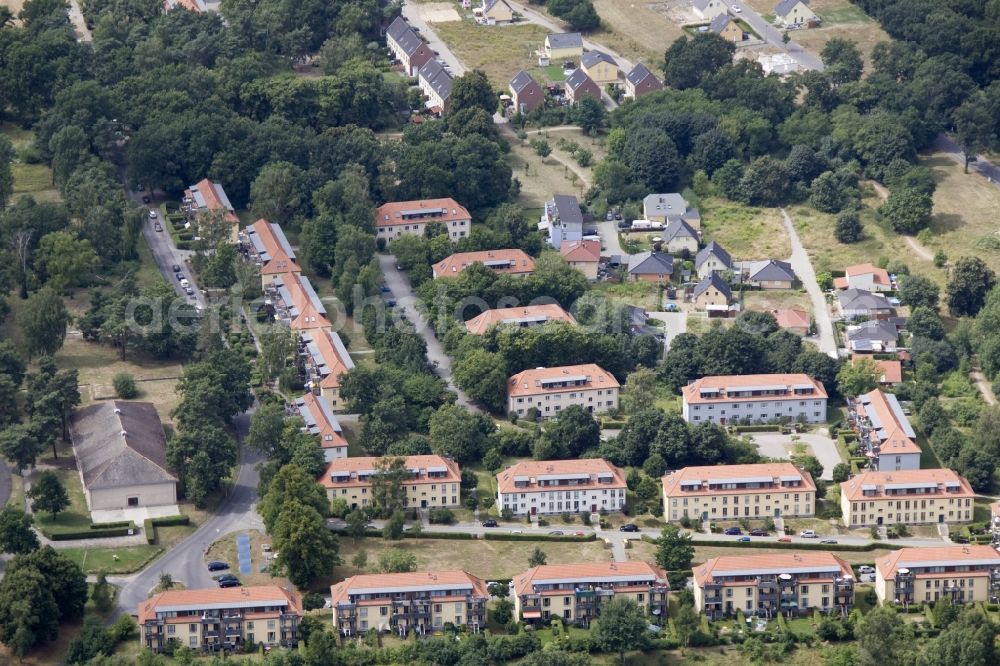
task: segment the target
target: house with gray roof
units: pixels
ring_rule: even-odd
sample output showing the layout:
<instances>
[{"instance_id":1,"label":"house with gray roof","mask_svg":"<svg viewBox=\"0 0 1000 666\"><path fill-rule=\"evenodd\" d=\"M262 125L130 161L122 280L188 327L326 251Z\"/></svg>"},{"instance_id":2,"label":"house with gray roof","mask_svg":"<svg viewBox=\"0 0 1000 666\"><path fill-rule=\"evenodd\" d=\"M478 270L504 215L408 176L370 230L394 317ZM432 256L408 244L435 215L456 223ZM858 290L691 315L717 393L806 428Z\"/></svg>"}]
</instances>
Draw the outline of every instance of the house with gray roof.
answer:
<instances>
[{"instance_id":1,"label":"house with gray roof","mask_svg":"<svg viewBox=\"0 0 1000 666\"><path fill-rule=\"evenodd\" d=\"M779 0L774 9L775 19L775 23L783 27L800 27L806 24L817 22L820 20L816 13L808 7L808 0Z\"/></svg>"},{"instance_id":2,"label":"house with gray roof","mask_svg":"<svg viewBox=\"0 0 1000 666\"><path fill-rule=\"evenodd\" d=\"M526 114L544 105L545 99L545 91L537 81L525 70L520 70L509 83L509 89L511 93L513 107L517 113Z\"/></svg>"},{"instance_id":3,"label":"house with gray roof","mask_svg":"<svg viewBox=\"0 0 1000 666\"><path fill-rule=\"evenodd\" d=\"M769 259L767 260L739 262L737 268L742 282L763 289L791 289L797 279L793 270L788 262Z\"/></svg>"},{"instance_id":4,"label":"house with gray roof","mask_svg":"<svg viewBox=\"0 0 1000 666\"><path fill-rule=\"evenodd\" d=\"M552 247L559 250L564 242L573 242L583 240L583 215L576 197L572 195L564 195L556 194L543 208L543 215L541 221L540 228L548 231L549 242Z\"/></svg>"},{"instance_id":5,"label":"house with gray roof","mask_svg":"<svg viewBox=\"0 0 1000 666\"><path fill-rule=\"evenodd\" d=\"M610 84L617 84L619 73L619 68L616 61L608 54L598 50L591 50L586 52L581 56L580 63L580 68L596 83L600 86L604 86Z\"/></svg>"},{"instance_id":6,"label":"house with gray roof","mask_svg":"<svg viewBox=\"0 0 1000 666\"><path fill-rule=\"evenodd\" d=\"M415 76L421 67L434 57L431 49L400 16L391 23L386 32L386 42L394 58L399 60L408 76Z\"/></svg>"},{"instance_id":7,"label":"house with gray roof","mask_svg":"<svg viewBox=\"0 0 1000 666\"><path fill-rule=\"evenodd\" d=\"M637 62L625 77L624 93L624 97L628 99L637 99L643 95L663 89L663 82L658 78L641 62Z\"/></svg>"},{"instance_id":8,"label":"house with gray roof","mask_svg":"<svg viewBox=\"0 0 1000 666\"><path fill-rule=\"evenodd\" d=\"M600 102L602 94L600 87L581 69L576 69L572 73L565 81L564 85L567 97L573 105L585 98L588 97Z\"/></svg>"},{"instance_id":9,"label":"house with gray roof","mask_svg":"<svg viewBox=\"0 0 1000 666\"><path fill-rule=\"evenodd\" d=\"M489 25L509 23L513 20L513 11L510 5L504 0L482 0L481 6L481 10L483 18Z\"/></svg>"},{"instance_id":10,"label":"house with gray roof","mask_svg":"<svg viewBox=\"0 0 1000 666\"><path fill-rule=\"evenodd\" d=\"M544 47L544 51L545 57L549 58L555 65L557 61L570 60L576 62L583 54L583 42L581 33L577 32L570 33L552 33L546 36Z\"/></svg>"},{"instance_id":11,"label":"house with gray roof","mask_svg":"<svg viewBox=\"0 0 1000 666\"><path fill-rule=\"evenodd\" d=\"M721 14L725 14L729 11L727 5L721 0L693 0L692 8L695 15L704 20L710 20Z\"/></svg>"},{"instance_id":12,"label":"house with gray roof","mask_svg":"<svg viewBox=\"0 0 1000 666\"><path fill-rule=\"evenodd\" d=\"M673 271L673 257L666 253L654 251L647 251L629 256L627 272L630 279L634 281L670 282Z\"/></svg>"},{"instance_id":13,"label":"house with gray roof","mask_svg":"<svg viewBox=\"0 0 1000 666\"><path fill-rule=\"evenodd\" d=\"M683 220L696 230L700 230L701 217L697 209L691 208L680 193L653 193L643 198L643 209L644 219L666 225L675 219Z\"/></svg>"},{"instance_id":14,"label":"house with gray roof","mask_svg":"<svg viewBox=\"0 0 1000 666\"><path fill-rule=\"evenodd\" d=\"M691 299L699 309L720 312L728 311L732 302L732 291L730 285L717 273L711 273L697 284L692 291Z\"/></svg>"},{"instance_id":15,"label":"house with gray roof","mask_svg":"<svg viewBox=\"0 0 1000 666\"><path fill-rule=\"evenodd\" d=\"M682 219L673 219L662 233L663 246L669 252L674 255L685 254L691 256L697 253L700 238L698 232L686 222Z\"/></svg>"},{"instance_id":16,"label":"house with gray roof","mask_svg":"<svg viewBox=\"0 0 1000 666\"><path fill-rule=\"evenodd\" d=\"M166 457L166 440L161 421L152 403L115 400L95 403L75 411L70 420L69 431L88 507L92 512L137 509L168 506L177 513L177 478L168 468Z\"/></svg>"},{"instance_id":17,"label":"house with gray roof","mask_svg":"<svg viewBox=\"0 0 1000 666\"><path fill-rule=\"evenodd\" d=\"M891 315L893 308L888 299L883 295L856 288L850 288L837 293L838 303L843 317L848 320L852 320L862 317L870 319L886 319Z\"/></svg>"},{"instance_id":18,"label":"house with gray roof","mask_svg":"<svg viewBox=\"0 0 1000 666\"><path fill-rule=\"evenodd\" d=\"M847 327L847 346L851 352L893 352L897 351L898 333L896 326L888 321L876 320L868 320L856 326Z\"/></svg>"},{"instance_id":19,"label":"house with gray roof","mask_svg":"<svg viewBox=\"0 0 1000 666\"><path fill-rule=\"evenodd\" d=\"M733 270L733 262L731 256L723 247L713 240L698 252L695 259L695 268L699 277L704 278L714 273L719 273Z\"/></svg>"},{"instance_id":20,"label":"house with gray roof","mask_svg":"<svg viewBox=\"0 0 1000 666\"><path fill-rule=\"evenodd\" d=\"M447 112L453 83L451 75L447 72L438 60L432 59L423 65L418 72L418 84L424 94L427 98L426 105L431 111L440 114Z\"/></svg>"},{"instance_id":21,"label":"house with gray roof","mask_svg":"<svg viewBox=\"0 0 1000 666\"><path fill-rule=\"evenodd\" d=\"M709 30L718 35L727 41L734 42L740 42L747 38L746 34L733 17L727 14L721 14L712 19L709 25Z\"/></svg>"}]
</instances>

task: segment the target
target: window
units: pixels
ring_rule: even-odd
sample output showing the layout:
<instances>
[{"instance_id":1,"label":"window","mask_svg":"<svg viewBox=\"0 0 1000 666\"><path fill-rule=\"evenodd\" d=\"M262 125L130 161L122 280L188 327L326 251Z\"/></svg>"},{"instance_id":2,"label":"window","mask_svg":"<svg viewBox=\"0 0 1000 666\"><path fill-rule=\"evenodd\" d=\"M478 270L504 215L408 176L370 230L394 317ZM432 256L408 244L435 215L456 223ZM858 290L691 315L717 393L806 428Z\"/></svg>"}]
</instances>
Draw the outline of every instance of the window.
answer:
<instances>
[{"instance_id":1,"label":"window","mask_svg":"<svg viewBox=\"0 0 1000 666\"><path fill-rule=\"evenodd\" d=\"M384 616L388 615L388 607L382 606L384 607L380 607L380 616Z\"/></svg>"},{"instance_id":2,"label":"window","mask_svg":"<svg viewBox=\"0 0 1000 666\"><path fill-rule=\"evenodd\" d=\"M130 507L138 507L139 505L139 499L136 495L132 497L128 497L127 500L127 505Z\"/></svg>"},{"instance_id":3,"label":"window","mask_svg":"<svg viewBox=\"0 0 1000 666\"><path fill-rule=\"evenodd\" d=\"M170 625L167 625L167 634L170 635L174 635L176 632L176 625L172 624L168 624Z\"/></svg>"},{"instance_id":4,"label":"window","mask_svg":"<svg viewBox=\"0 0 1000 666\"><path fill-rule=\"evenodd\" d=\"M270 644L271 643L275 642L275 632L271 631L267 633L267 640Z\"/></svg>"},{"instance_id":5,"label":"window","mask_svg":"<svg viewBox=\"0 0 1000 666\"><path fill-rule=\"evenodd\" d=\"M198 645L198 639L196 635L191 635L189 638L189 646L192 648L196 648Z\"/></svg>"},{"instance_id":6,"label":"window","mask_svg":"<svg viewBox=\"0 0 1000 666\"><path fill-rule=\"evenodd\" d=\"M189 624L189 633L197 633L197 624Z\"/></svg>"}]
</instances>

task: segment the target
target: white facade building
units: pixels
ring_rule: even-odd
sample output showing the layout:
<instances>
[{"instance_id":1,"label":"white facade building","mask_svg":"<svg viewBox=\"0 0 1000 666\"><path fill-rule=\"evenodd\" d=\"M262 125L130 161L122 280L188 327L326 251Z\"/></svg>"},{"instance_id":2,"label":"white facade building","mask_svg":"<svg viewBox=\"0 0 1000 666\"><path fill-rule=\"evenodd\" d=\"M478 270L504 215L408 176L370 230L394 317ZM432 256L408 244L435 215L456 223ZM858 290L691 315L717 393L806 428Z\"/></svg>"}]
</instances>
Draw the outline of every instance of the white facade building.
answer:
<instances>
[{"instance_id":1,"label":"white facade building","mask_svg":"<svg viewBox=\"0 0 1000 666\"><path fill-rule=\"evenodd\" d=\"M818 423L826 421L827 393L820 382L804 374L768 374L762 375L714 376L700 378L682 389L683 406L682 414L685 421L696 424L708 421L721 425L745 423L765 423L777 420L790 421L803 420L808 423Z\"/></svg>"},{"instance_id":2,"label":"white facade building","mask_svg":"<svg viewBox=\"0 0 1000 666\"><path fill-rule=\"evenodd\" d=\"M625 506L626 494L626 485L623 473L618 467L602 459L579 459L581 460L525 461L508 468L497 475L498 489L497 505L499 510L509 509L515 516L547 514L610 511L619 511Z\"/></svg>"}]
</instances>

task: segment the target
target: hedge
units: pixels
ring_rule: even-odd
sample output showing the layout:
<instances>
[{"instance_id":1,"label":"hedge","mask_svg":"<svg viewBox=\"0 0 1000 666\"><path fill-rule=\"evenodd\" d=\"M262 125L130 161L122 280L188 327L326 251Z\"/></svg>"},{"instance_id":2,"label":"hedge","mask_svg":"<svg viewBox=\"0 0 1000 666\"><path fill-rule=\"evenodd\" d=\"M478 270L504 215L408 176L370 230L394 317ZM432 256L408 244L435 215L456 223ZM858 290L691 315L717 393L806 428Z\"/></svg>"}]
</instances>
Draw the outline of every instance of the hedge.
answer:
<instances>
[{"instance_id":1,"label":"hedge","mask_svg":"<svg viewBox=\"0 0 1000 666\"><path fill-rule=\"evenodd\" d=\"M40 531L48 538L53 541L64 541L81 539L106 538L128 536L128 531L135 528L125 527L117 527L119 528L101 529L92 529L73 531L50 533L43 529Z\"/></svg>"},{"instance_id":2,"label":"hedge","mask_svg":"<svg viewBox=\"0 0 1000 666\"><path fill-rule=\"evenodd\" d=\"M473 540L477 538L475 534L456 532L444 532L446 533L427 531L423 531L416 533L405 531L402 538L423 539L437 539L460 540ZM368 537L379 538L383 536L382 532L377 530L366 530L360 537L364 538ZM345 529L332 530L339 535L348 536Z\"/></svg>"},{"instance_id":3,"label":"hedge","mask_svg":"<svg viewBox=\"0 0 1000 666\"><path fill-rule=\"evenodd\" d=\"M156 528L161 527L187 525L191 522L188 516L182 514L178 515L156 518L144 519L143 528L148 545L153 545L157 543L158 539Z\"/></svg>"},{"instance_id":4,"label":"hedge","mask_svg":"<svg viewBox=\"0 0 1000 666\"><path fill-rule=\"evenodd\" d=\"M98 523L93 523L89 526L91 530L101 530L125 527L134 527L134 521L116 521L118 522Z\"/></svg>"},{"instance_id":5,"label":"hedge","mask_svg":"<svg viewBox=\"0 0 1000 666\"><path fill-rule=\"evenodd\" d=\"M733 548L774 548L794 550L838 551L857 552L867 552L880 549L887 549L894 550L906 547L905 545L892 544L884 542L871 542L865 545L805 543L798 542L794 543L789 543L770 541L760 541L740 542L716 540L697 540L692 543L697 546L711 546Z\"/></svg>"},{"instance_id":6,"label":"hedge","mask_svg":"<svg viewBox=\"0 0 1000 666\"><path fill-rule=\"evenodd\" d=\"M738 433L749 432L776 432L781 430L781 426L776 424L757 424L753 425L742 425L734 426L734 430Z\"/></svg>"}]
</instances>

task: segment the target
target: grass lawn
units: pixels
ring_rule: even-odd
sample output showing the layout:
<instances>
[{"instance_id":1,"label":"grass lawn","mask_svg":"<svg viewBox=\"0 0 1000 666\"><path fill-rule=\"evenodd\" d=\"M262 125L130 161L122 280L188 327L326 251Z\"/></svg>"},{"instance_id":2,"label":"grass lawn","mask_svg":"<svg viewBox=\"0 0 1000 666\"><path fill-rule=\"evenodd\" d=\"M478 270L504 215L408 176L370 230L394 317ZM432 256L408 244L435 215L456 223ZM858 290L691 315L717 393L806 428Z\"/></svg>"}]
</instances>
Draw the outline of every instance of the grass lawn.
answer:
<instances>
[{"instance_id":1,"label":"grass lawn","mask_svg":"<svg viewBox=\"0 0 1000 666\"><path fill-rule=\"evenodd\" d=\"M704 237L718 242L736 259L750 260L755 259L786 259L791 253L790 243L785 230L780 212L776 209L752 207L715 197L707 197L701 201L702 231Z\"/></svg>"},{"instance_id":2,"label":"grass lawn","mask_svg":"<svg viewBox=\"0 0 1000 666\"><path fill-rule=\"evenodd\" d=\"M552 542L465 540L408 539L398 542L390 542L378 537L355 539L343 536L340 540L340 554L343 564L334 569L335 579L339 580L360 573L373 573L377 570L379 554L388 548L399 548L413 554L417 561L417 570L434 569L461 569L486 579L509 578L527 569L529 557L537 544L546 552L548 564L564 564L578 562L611 561L610 552L602 541L586 542ZM354 557L361 549L367 552L367 565L362 571L351 564Z\"/></svg>"},{"instance_id":3,"label":"grass lawn","mask_svg":"<svg viewBox=\"0 0 1000 666\"><path fill-rule=\"evenodd\" d=\"M785 291L781 290L770 290L766 291L751 291L741 292L744 310L768 311L776 309L797 309L812 312L811 302L807 293L802 290Z\"/></svg>"},{"instance_id":4,"label":"grass lawn","mask_svg":"<svg viewBox=\"0 0 1000 666\"><path fill-rule=\"evenodd\" d=\"M521 69L530 69L536 66L537 61L535 51L541 49L548 31L540 26L532 24L521 24L497 27L481 26L471 21L465 20L433 24L433 30L449 47L468 69L480 69L485 72L494 87L505 90L511 78Z\"/></svg>"},{"instance_id":5,"label":"grass lawn","mask_svg":"<svg viewBox=\"0 0 1000 666\"><path fill-rule=\"evenodd\" d=\"M565 76L563 72L563 66L560 64L543 67L537 67L530 72L540 83L544 84L545 80L552 84L556 84L565 81Z\"/></svg>"},{"instance_id":6,"label":"grass lawn","mask_svg":"<svg viewBox=\"0 0 1000 666\"><path fill-rule=\"evenodd\" d=\"M65 510L57 514L54 520L48 512L39 512L35 514L35 520L40 529L52 533L72 531L89 528L91 520L82 488L80 477L75 468L54 470L66 488L70 501L70 506Z\"/></svg>"},{"instance_id":7,"label":"grass lawn","mask_svg":"<svg viewBox=\"0 0 1000 666\"><path fill-rule=\"evenodd\" d=\"M528 144L509 136L511 149L506 157L514 175L521 182L521 190L517 200L518 204L526 208L541 208L556 193L574 195L582 199L589 181L591 168L578 166L572 158L567 158L557 150L554 140L550 139L549 143L553 150L553 154L542 160ZM573 137L588 148L586 139L581 141Z\"/></svg>"},{"instance_id":8,"label":"grass lawn","mask_svg":"<svg viewBox=\"0 0 1000 666\"><path fill-rule=\"evenodd\" d=\"M25 499L23 479L22 477L11 473L11 493L7 501L7 506L11 506L23 510L25 507Z\"/></svg>"},{"instance_id":9,"label":"grass lawn","mask_svg":"<svg viewBox=\"0 0 1000 666\"><path fill-rule=\"evenodd\" d=\"M158 546L143 545L115 548L66 548L59 551L76 563L88 574L96 574L102 572L109 574L125 574L132 573L141 569L162 553L164 549Z\"/></svg>"},{"instance_id":10,"label":"grass lawn","mask_svg":"<svg viewBox=\"0 0 1000 666\"><path fill-rule=\"evenodd\" d=\"M52 172L46 164L29 164L18 158L12 165L12 170L14 178L14 188L12 200L16 201L21 195L31 194L38 202L49 202L62 200L58 190L52 183ZM20 154L34 143L34 133L11 124L0 124L0 133L10 139L16 151ZM0 5L11 7L16 14L21 4L20 0L4 0Z\"/></svg>"}]
</instances>

